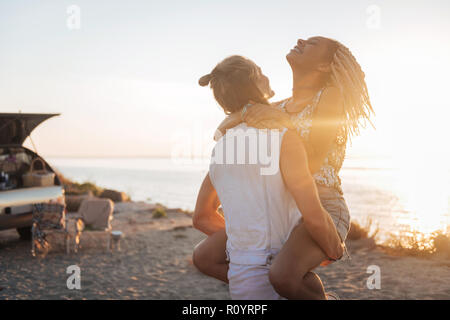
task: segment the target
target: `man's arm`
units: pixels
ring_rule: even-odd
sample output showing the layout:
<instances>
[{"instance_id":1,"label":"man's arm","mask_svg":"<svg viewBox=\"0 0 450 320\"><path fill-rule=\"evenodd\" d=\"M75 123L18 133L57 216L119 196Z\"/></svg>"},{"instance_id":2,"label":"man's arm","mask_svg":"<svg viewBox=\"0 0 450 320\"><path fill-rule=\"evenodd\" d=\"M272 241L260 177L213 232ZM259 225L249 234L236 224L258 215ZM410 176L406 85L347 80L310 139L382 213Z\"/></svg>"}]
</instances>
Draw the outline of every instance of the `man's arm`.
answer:
<instances>
[{"instance_id":1,"label":"man's arm","mask_svg":"<svg viewBox=\"0 0 450 320\"><path fill-rule=\"evenodd\" d=\"M217 210L220 205L220 201L217 195L217 192L212 184L208 173L205 178L202 184L198 195L195 209L193 217L193 226L200 231L208 235L210 235L216 232L225 228L225 221L222 215L217 212Z\"/></svg>"},{"instance_id":2,"label":"man's arm","mask_svg":"<svg viewBox=\"0 0 450 320\"><path fill-rule=\"evenodd\" d=\"M267 128L272 129L287 128L292 129L293 127L290 116L283 111L277 106L279 102L268 105L250 102L253 104L246 111L243 115L242 112L235 112L227 116L221 123L217 129L215 135L214 140L218 140L221 136L225 134L227 130L236 126L245 121L250 126L258 128Z\"/></svg>"},{"instance_id":3,"label":"man's arm","mask_svg":"<svg viewBox=\"0 0 450 320\"><path fill-rule=\"evenodd\" d=\"M301 139L296 132L289 130L284 135L282 144L280 162L280 167L285 184L292 195L302 215L306 228L312 237L322 249L328 257L335 260L341 257L343 253L341 241L334 224L327 211L322 207L314 180L309 171L307 155Z\"/></svg>"},{"instance_id":4,"label":"man's arm","mask_svg":"<svg viewBox=\"0 0 450 320\"><path fill-rule=\"evenodd\" d=\"M274 105L254 104L244 113L243 120L250 126L259 128L263 128L276 129L283 128L294 129L293 124L289 115L281 109Z\"/></svg>"}]
</instances>

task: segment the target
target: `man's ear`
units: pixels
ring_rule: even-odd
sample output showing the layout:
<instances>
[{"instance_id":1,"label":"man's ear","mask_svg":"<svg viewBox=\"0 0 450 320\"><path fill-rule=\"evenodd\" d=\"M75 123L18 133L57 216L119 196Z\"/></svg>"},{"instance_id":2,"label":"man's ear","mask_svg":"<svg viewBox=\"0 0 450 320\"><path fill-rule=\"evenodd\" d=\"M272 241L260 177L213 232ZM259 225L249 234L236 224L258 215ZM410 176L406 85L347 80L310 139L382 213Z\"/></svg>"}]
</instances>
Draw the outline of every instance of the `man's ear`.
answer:
<instances>
[{"instance_id":1,"label":"man's ear","mask_svg":"<svg viewBox=\"0 0 450 320\"><path fill-rule=\"evenodd\" d=\"M318 71L325 73L329 73L331 70L331 65L328 63L320 63L317 68Z\"/></svg>"}]
</instances>

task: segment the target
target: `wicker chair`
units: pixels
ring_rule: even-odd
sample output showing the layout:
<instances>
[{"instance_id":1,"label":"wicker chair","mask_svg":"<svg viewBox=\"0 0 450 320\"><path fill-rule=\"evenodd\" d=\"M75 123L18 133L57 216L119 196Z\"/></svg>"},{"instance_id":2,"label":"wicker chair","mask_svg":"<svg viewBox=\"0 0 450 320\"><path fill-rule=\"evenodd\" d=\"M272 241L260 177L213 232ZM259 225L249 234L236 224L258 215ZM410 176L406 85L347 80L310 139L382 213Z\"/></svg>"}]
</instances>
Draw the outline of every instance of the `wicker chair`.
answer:
<instances>
[{"instance_id":1,"label":"wicker chair","mask_svg":"<svg viewBox=\"0 0 450 320\"><path fill-rule=\"evenodd\" d=\"M69 235L66 228L65 210L65 206L57 203L41 203L33 205L32 222L32 255L36 257L45 257L51 248L53 243L49 239L56 236L60 240L57 242L63 242L66 249L66 254L68 251Z\"/></svg>"}]
</instances>

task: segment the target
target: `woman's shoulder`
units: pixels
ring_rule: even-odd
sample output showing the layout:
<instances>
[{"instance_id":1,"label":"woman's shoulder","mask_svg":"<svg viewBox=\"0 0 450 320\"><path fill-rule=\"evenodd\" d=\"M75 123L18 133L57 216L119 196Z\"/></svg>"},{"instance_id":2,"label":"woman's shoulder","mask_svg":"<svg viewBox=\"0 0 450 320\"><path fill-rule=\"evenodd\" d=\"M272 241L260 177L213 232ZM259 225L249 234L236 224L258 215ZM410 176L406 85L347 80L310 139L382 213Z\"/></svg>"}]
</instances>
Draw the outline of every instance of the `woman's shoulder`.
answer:
<instances>
[{"instance_id":1,"label":"woman's shoulder","mask_svg":"<svg viewBox=\"0 0 450 320\"><path fill-rule=\"evenodd\" d=\"M321 89L319 96L319 102L320 102L324 100L328 100L341 101L343 98L341 91L335 86L328 86Z\"/></svg>"},{"instance_id":2,"label":"woman's shoulder","mask_svg":"<svg viewBox=\"0 0 450 320\"><path fill-rule=\"evenodd\" d=\"M323 94L330 95L341 95L341 91L338 87L333 85L331 85L324 87L322 90L322 96Z\"/></svg>"},{"instance_id":3,"label":"woman's shoulder","mask_svg":"<svg viewBox=\"0 0 450 320\"><path fill-rule=\"evenodd\" d=\"M341 91L337 87L333 86L327 86L321 90L318 102L317 101L316 111L323 112L339 114L343 113L343 97Z\"/></svg>"}]
</instances>

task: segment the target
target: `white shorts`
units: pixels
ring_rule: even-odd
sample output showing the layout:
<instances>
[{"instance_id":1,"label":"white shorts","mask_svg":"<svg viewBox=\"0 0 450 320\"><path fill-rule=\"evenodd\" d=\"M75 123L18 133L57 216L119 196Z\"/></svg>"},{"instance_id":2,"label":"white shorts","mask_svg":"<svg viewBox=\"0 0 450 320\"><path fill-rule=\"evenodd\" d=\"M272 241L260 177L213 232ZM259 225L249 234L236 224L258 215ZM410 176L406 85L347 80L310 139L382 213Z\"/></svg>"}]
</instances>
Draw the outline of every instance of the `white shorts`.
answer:
<instances>
[{"instance_id":1,"label":"white shorts","mask_svg":"<svg viewBox=\"0 0 450 320\"><path fill-rule=\"evenodd\" d=\"M270 265L245 265L230 263L228 272L229 288L231 299L236 300L278 300L283 299L274 289L269 280L269 271Z\"/></svg>"}]
</instances>

